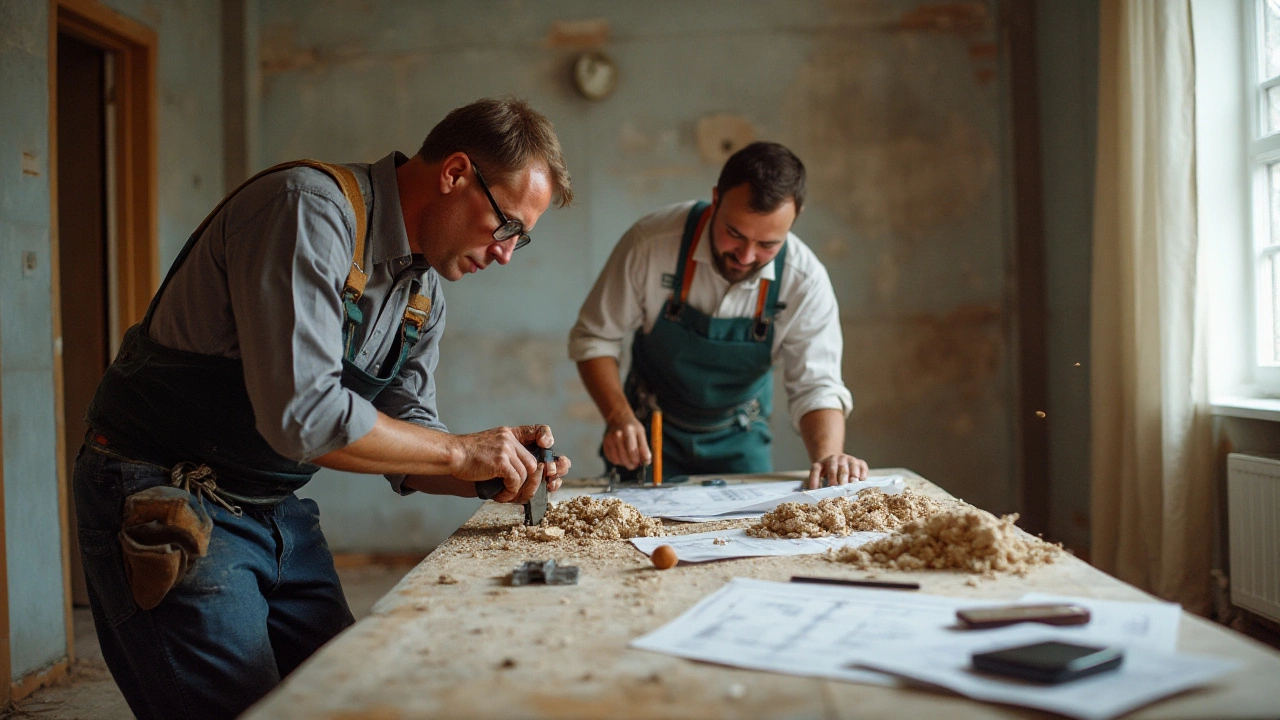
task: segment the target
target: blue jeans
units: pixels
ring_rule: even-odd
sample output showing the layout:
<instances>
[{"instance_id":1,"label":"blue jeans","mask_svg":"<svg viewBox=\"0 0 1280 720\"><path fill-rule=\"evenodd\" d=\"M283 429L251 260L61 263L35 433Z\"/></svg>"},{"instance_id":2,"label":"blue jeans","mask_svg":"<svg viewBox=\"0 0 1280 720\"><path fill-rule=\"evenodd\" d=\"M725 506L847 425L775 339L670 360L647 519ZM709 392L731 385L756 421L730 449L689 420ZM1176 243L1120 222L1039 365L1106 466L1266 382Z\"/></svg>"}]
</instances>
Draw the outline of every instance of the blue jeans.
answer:
<instances>
[{"instance_id":1,"label":"blue jeans","mask_svg":"<svg viewBox=\"0 0 1280 720\"><path fill-rule=\"evenodd\" d=\"M74 490L82 556L95 625L106 663L135 715L140 718L234 718L263 696L322 645L354 622L321 529L315 502L292 495L274 507L245 507L240 518L211 501L204 503L214 522L207 555L199 559L156 607L147 612L136 606L126 577L119 540L124 500L130 494L168 482L166 469L146 463L125 461L82 448L74 466Z\"/></svg>"}]
</instances>

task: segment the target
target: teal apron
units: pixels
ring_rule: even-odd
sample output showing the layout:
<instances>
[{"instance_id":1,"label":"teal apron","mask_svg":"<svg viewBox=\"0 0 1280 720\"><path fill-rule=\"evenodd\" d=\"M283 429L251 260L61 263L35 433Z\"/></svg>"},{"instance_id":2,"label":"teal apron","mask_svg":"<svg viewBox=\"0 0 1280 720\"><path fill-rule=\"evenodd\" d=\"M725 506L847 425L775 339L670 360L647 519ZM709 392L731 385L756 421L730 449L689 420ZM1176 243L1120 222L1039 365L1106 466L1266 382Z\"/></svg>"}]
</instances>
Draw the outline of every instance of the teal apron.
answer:
<instances>
[{"instance_id":1,"label":"teal apron","mask_svg":"<svg viewBox=\"0 0 1280 720\"><path fill-rule=\"evenodd\" d=\"M333 176L352 206L357 220L355 252L342 297L347 319L343 328L344 354L341 384L370 402L393 381L418 340L429 316L430 299L422 294L421 280L412 289L397 342L379 374L370 374L353 363L358 349L353 339L364 318L357 305L368 279L362 269L366 232L365 203L353 173L344 167L305 160L274 166L251 178L225 198L188 240L153 299L142 322L127 330L118 354L97 389L86 416L94 448L123 458L172 467L184 462L207 465L215 472L218 492L244 504L274 504L304 485L320 467L295 461L276 453L256 429L254 412L245 385L241 360L165 348L147 334L159 298L214 216L237 191L267 173L305 164Z\"/></svg>"},{"instance_id":2,"label":"teal apron","mask_svg":"<svg viewBox=\"0 0 1280 720\"><path fill-rule=\"evenodd\" d=\"M708 203L697 203L691 211L685 225L672 294L650 332L636 331L632 347L632 362L625 389L632 408L647 429L653 408L662 410L663 475L769 472L772 468L770 430L767 422L772 410L772 351L779 282L761 279L755 316L739 318L714 318L688 305L687 298L695 270L694 252L711 213ZM774 259L775 279L781 279L786 253L786 244Z\"/></svg>"}]
</instances>

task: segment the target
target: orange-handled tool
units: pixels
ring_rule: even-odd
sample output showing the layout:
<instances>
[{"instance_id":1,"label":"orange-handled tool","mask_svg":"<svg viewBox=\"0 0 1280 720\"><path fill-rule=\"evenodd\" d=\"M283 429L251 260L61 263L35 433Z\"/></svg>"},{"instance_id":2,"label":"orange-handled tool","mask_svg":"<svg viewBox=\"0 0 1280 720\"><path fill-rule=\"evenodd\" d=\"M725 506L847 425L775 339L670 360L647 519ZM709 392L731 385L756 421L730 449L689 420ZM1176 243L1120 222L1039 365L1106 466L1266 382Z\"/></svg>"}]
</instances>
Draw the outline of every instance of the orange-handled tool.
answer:
<instances>
[{"instance_id":1,"label":"orange-handled tool","mask_svg":"<svg viewBox=\"0 0 1280 720\"><path fill-rule=\"evenodd\" d=\"M653 474L653 485L662 485L662 411L655 409L651 416L651 426L650 430Z\"/></svg>"}]
</instances>

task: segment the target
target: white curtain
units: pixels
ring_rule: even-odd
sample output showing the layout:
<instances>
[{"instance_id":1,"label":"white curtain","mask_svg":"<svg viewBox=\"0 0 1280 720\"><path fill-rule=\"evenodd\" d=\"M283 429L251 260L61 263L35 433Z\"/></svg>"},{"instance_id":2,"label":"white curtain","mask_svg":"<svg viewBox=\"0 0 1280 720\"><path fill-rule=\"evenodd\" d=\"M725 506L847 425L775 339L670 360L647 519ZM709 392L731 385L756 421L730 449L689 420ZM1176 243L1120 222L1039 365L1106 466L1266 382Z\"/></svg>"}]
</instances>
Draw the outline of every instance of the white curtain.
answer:
<instances>
[{"instance_id":1,"label":"white curtain","mask_svg":"<svg viewBox=\"0 0 1280 720\"><path fill-rule=\"evenodd\" d=\"M1204 304L1197 280L1198 242L1196 230L1194 61L1189 0L1103 0L1101 4L1098 144L1093 249L1091 356L1092 449L1092 560L1095 565L1134 585L1202 614L1209 609L1212 512L1212 444L1207 398Z\"/></svg>"}]
</instances>

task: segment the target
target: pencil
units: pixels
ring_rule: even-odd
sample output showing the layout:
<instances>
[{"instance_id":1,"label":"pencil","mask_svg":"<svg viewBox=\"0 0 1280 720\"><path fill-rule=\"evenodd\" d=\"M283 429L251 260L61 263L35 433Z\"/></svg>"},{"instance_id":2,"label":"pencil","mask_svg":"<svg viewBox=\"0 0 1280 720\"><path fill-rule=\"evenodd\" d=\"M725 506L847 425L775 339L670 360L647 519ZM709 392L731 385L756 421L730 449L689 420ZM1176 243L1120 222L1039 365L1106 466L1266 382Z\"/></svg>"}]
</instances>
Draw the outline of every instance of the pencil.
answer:
<instances>
[{"instance_id":1,"label":"pencil","mask_svg":"<svg viewBox=\"0 0 1280 720\"><path fill-rule=\"evenodd\" d=\"M661 410L655 409L652 414L651 419L651 440L653 475L653 485L662 485L662 414Z\"/></svg>"},{"instance_id":2,"label":"pencil","mask_svg":"<svg viewBox=\"0 0 1280 720\"><path fill-rule=\"evenodd\" d=\"M791 576L791 582L840 585L888 589L917 590L920 586L918 582L886 581L867 579L850 579L826 577L800 576Z\"/></svg>"}]
</instances>

